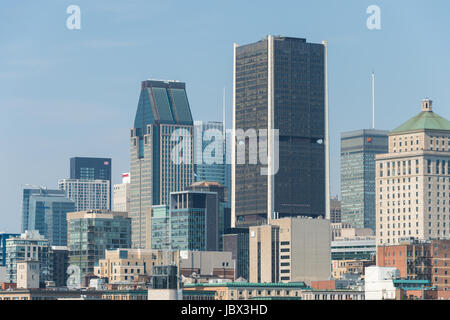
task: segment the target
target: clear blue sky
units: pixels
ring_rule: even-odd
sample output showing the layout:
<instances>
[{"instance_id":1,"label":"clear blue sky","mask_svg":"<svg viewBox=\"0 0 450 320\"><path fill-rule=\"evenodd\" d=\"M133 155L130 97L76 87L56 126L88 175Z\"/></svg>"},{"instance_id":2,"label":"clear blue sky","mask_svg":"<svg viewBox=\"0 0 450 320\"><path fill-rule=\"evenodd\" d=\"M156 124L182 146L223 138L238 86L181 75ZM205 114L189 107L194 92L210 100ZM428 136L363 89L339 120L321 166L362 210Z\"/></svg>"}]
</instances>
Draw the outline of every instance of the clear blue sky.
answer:
<instances>
[{"instance_id":1,"label":"clear blue sky","mask_svg":"<svg viewBox=\"0 0 450 320\"><path fill-rule=\"evenodd\" d=\"M449 88L450 58L449 22L450 3L445 0L424 1L380 0L314 0L276 1L232 0L178 1L126 0L17 1L9 0L0 3L0 139L2 178L0 182L0 231L20 231L20 191L23 184L35 184L56 188L57 180L69 176L69 158L73 156L113 157L114 182L119 182L121 173L129 169L129 129L132 125L137 104L140 81L149 78L174 79L186 82L193 115L196 120L220 120L222 92L224 85L228 91L227 100L231 101L233 43L245 44L259 40L268 34L304 37L310 42L329 41L329 63L332 170L332 194L339 193L339 142L340 132L371 127L371 97L370 72L376 70L377 129L392 129L420 111L420 99L429 96L434 100L434 111L450 119L450 92ZM372 4L381 6L381 30L371 31L366 28L366 8ZM71 3L81 7L81 30L67 30L66 25L66 9ZM228 103L228 124L231 120L231 105Z\"/></svg>"}]
</instances>

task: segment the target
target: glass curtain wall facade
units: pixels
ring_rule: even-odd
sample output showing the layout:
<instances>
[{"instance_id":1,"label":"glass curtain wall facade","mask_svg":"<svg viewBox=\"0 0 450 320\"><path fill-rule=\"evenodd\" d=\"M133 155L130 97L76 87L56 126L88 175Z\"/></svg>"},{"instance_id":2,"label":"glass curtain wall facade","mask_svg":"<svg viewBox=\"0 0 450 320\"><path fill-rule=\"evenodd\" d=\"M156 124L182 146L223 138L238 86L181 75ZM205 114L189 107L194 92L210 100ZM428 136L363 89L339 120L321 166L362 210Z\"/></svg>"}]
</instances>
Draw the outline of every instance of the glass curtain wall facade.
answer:
<instances>
[{"instance_id":1,"label":"glass curtain wall facade","mask_svg":"<svg viewBox=\"0 0 450 320\"><path fill-rule=\"evenodd\" d=\"M371 130L360 130L342 133L341 138L341 191L342 195L341 208L341 221L344 223L349 223L355 228L370 228L375 231L376 200L375 199L375 154L388 153L388 131L369 129Z\"/></svg>"},{"instance_id":2,"label":"glass curtain wall facade","mask_svg":"<svg viewBox=\"0 0 450 320\"><path fill-rule=\"evenodd\" d=\"M234 129L250 130L279 129L279 170L274 176L260 175L260 169L268 166L260 164L248 164L250 153L248 142L245 147L246 164L236 164L237 154L233 160L233 188L232 213L235 226L248 226L264 223L276 212L279 217L303 215L315 217L325 215L325 167L324 128L325 91L324 76L324 48L322 44L307 43L305 39L269 36L258 42L241 46L235 45L234 86ZM238 152L238 146L241 141L236 141L235 151ZM263 138L259 138L259 143L266 143Z\"/></svg>"},{"instance_id":3,"label":"glass curtain wall facade","mask_svg":"<svg viewBox=\"0 0 450 320\"><path fill-rule=\"evenodd\" d=\"M225 141L223 141L221 150L216 149L215 152L209 152L210 148L215 144L216 135L221 135L225 137L223 130L223 123L219 122L212 122L194 121L194 144L195 152L194 156L195 166L195 181L212 181L217 182L224 186L226 185L225 146ZM214 163L217 158L221 159L220 163ZM212 135L211 137L205 134L208 131Z\"/></svg>"},{"instance_id":4,"label":"glass curtain wall facade","mask_svg":"<svg viewBox=\"0 0 450 320\"><path fill-rule=\"evenodd\" d=\"M148 217L147 211L154 205L168 204L170 192L180 191L193 182L194 176L193 145L193 121L184 83L175 81L146 80L142 82L140 95L134 125L131 130L130 143L130 173L131 177L130 204L130 212L132 220L132 240L134 248L145 248L149 242L150 235L147 231Z\"/></svg>"},{"instance_id":5,"label":"glass curtain wall facade","mask_svg":"<svg viewBox=\"0 0 450 320\"><path fill-rule=\"evenodd\" d=\"M22 199L22 219L21 223L22 229L22 233L30 229L28 225L29 221L29 217L30 211L29 205L30 197L33 195L48 196L57 195L57 196L61 194L61 190L56 190L48 189L44 187L39 187L33 188L35 187L31 188L23 188Z\"/></svg>"},{"instance_id":6,"label":"glass curtain wall facade","mask_svg":"<svg viewBox=\"0 0 450 320\"><path fill-rule=\"evenodd\" d=\"M105 250L109 249L126 248L130 248L131 244L131 223L130 219L126 217L126 213L121 213L95 212L91 213L87 212L77 212L70 215L68 219L69 237L68 235L69 264L78 266L80 269L80 275L83 277L89 274L93 274L96 263L105 256Z\"/></svg>"},{"instance_id":7,"label":"glass curtain wall facade","mask_svg":"<svg viewBox=\"0 0 450 320\"><path fill-rule=\"evenodd\" d=\"M75 203L66 197L64 191L61 190L59 194L50 195L31 195L29 199L29 221L28 226L29 230L36 230L47 239L48 239L51 246L67 246L67 212L75 212Z\"/></svg>"},{"instance_id":8,"label":"glass curtain wall facade","mask_svg":"<svg viewBox=\"0 0 450 320\"><path fill-rule=\"evenodd\" d=\"M185 191L181 192L175 192L171 194L170 209L170 226L171 250L188 250L215 251L219 251L219 239L221 236L219 228L219 207L218 194L214 192L202 192Z\"/></svg>"}]
</instances>

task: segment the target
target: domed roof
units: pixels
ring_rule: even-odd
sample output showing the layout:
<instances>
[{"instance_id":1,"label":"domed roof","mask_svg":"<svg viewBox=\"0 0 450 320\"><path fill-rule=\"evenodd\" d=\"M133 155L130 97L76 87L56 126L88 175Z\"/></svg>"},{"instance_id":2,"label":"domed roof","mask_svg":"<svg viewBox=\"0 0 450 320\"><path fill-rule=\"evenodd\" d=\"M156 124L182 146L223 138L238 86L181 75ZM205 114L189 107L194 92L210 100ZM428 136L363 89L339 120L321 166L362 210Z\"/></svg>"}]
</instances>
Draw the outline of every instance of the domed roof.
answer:
<instances>
[{"instance_id":1,"label":"domed roof","mask_svg":"<svg viewBox=\"0 0 450 320\"><path fill-rule=\"evenodd\" d=\"M391 131L391 134L396 134L417 131L429 130L450 131L450 121L449 121L433 112L431 107L432 101L428 99L422 100L422 112L421 112L398 127Z\"/></svg>"}]
</instances>

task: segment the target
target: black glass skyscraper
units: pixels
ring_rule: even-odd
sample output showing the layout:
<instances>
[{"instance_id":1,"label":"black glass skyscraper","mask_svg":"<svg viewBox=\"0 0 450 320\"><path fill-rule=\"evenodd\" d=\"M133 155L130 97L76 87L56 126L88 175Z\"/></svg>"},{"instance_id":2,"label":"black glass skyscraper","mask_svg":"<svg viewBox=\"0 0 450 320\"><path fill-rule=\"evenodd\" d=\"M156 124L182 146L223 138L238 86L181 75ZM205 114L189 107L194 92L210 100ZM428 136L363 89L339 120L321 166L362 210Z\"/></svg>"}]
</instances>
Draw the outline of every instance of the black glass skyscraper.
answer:
<instances>
[{"instance_id":1,"label":"black glass skyscraper","mask_svg":"<svg viewBox=\"0 0 450 320\"><path fill-rule=\"evenodd\" d=\"M107 180L111 181L111 170L112 162L111 158L101 158L79 157L74 157L70 159L70 179L103 180Z\"/></svg>"},{"instance_id":2,"label":"black glass skyscraper","mask_svg":"<svg viewBox=\"0 0 450 320\"><path fill-rule=\"evenodd\" d=\"M246 164L236 164L237 143L234 148L232 189L233 191L232 206L233 226L247 226L262 223L274 216L282 217L299 215L315 217L325 215L325 147L324 143L325 125L325 53L323 44L307 43L305 39L297 38L269 36L263 40L243 46L235 45L234 60L234 69L233 128L245 130L279 129L279 171L273 175L262 175L260 169L268 166L263 164L250 164L248 143L246 147Z\"/></svg>"}]
</instances>

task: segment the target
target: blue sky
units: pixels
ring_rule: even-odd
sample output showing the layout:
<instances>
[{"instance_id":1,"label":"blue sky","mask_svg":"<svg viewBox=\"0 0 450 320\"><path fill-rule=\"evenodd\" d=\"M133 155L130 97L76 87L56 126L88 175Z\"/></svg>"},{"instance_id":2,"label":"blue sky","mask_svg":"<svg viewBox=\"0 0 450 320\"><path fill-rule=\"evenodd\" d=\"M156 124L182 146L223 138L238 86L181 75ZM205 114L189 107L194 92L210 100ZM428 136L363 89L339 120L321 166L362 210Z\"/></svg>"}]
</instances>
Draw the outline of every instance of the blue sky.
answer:
<instances>
[{"instance_id":1,"label":"blue sky","mask_svg":"<svg viewBox=\"0 0 450 320\"><path fill-rule=\"evenodd\" d=\"M69 158L73 156L113 157L114 182L119 182L121 173L129 169L129 129L132 125L139 95L140 81L149 78L174 79L186 82L193 115L196 120L221 120L222 87L227 87L227 101L231 102L233 42L244 44L259 40L268 34L302 37L311 42L329 41L329 69L332 170L332 194L339 193L339 142L340 132L371 127L371 93L370 74L373 69L376 74L376 128L391 130L420 111L420 98L429 97L434 100L434 111L450 120L450 94L449 86L450 60L449 21L450 3L444 0L424 1L352 0L238 1L126 0L16 1L11 0L0 3L0 147L2 154L0 162L4 177L0 180L0 231L18 231L20 227L20 192L22 184L35 184L56 188L57 180L69 176ZM381 7L381 30L369 31L366 26L366 8L373 3ZM67 30L66 25L66 9L71 3L81 7L81 30ZM228 103L227 122L231 122L231 105Z\"/></svg>"}]
</instances>

